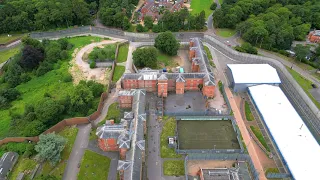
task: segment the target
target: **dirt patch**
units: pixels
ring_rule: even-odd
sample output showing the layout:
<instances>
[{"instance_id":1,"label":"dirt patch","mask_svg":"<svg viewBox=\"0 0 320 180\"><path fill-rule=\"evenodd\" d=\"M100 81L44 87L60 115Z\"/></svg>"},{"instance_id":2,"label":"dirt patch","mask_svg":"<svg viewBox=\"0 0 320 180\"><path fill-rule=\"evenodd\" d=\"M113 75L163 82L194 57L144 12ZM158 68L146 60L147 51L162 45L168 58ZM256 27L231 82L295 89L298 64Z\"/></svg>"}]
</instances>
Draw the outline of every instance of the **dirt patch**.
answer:
<instances>
[{"instance_id":1,"label":"dirt patch","mask_svg":"<svg viewBox=\"0 0 320 180\"><path fill-rule=\"evenodd\" d=\"M195 176L196 176L201 167L201 169L206 169L223 168L231 168L235 161L222 161L204 160L189 160L187 164L188 174L188 175Z\"/></svg>"}]
</instances>

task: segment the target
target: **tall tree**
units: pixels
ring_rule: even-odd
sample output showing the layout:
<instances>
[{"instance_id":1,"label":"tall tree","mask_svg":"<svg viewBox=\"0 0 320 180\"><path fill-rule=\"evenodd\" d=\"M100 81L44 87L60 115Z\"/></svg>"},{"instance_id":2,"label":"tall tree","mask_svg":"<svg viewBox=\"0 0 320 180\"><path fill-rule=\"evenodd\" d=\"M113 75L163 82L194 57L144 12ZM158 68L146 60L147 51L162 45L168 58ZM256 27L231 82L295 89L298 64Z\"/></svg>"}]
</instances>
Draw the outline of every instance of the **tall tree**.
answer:
<instances>
[{"instance_id":1,"label":"tall tree","mask_svg":"<svg viewBox=\"0 0 320 180\"><path fill-rule=\"evenodd\" d=\"M162 52L166 54L171 55L171 56L176 55L180 45L176 38L175 37L171 32L167 31L167 32L162 33L157 36L155 40L155 44L154 46Z\"/></svg>"}]
</instances>

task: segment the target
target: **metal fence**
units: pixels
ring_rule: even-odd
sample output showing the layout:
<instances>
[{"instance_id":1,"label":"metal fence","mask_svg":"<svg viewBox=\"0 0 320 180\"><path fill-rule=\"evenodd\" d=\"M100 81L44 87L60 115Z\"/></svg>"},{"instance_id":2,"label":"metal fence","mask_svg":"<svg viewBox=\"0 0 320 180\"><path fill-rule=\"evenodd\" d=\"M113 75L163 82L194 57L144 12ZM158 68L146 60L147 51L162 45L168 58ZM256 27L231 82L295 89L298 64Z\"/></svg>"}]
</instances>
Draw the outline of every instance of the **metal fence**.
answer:
<instances>
[{"instance_id":1,"label":"metal fence","mask_svg":"<svg viewBox=\"0 0 320 180\"><path fill-rule=\"evenodd\" d=\"M188 154L188 160L230 160L239 161L243 161L247 162L248 167L250 171L252 179L257 180L259 180L259 172L255 169L252 161L249 155L245 154Z\"/></svg>"},{"instance_id":2,"label":"metal fence","mask_svg":"<svg viewBox=\"0 0 320 180\"><path fill-rule=\"evenodd\" d=\"M241 149L185 149L183 150L179 149L175 149L176 153L181 154L199 153L214 153L218 154L218 153L222 154L235 153L241 153L245 152Z\"/></svg>"},{"instance_id":3,"label":"metal fence","mask_svg":"<svg viewBox=\"0 0 320 180\"><path fill-rule=\"evenodd\" d=\"M192 112L186 111L179 111L181 112L171 111L165 110L164 113L164 115L171 116L214 116L229 115L227 112L221 112L221 113L218 111L196 111Z\"/></svg>"}]
</instances>

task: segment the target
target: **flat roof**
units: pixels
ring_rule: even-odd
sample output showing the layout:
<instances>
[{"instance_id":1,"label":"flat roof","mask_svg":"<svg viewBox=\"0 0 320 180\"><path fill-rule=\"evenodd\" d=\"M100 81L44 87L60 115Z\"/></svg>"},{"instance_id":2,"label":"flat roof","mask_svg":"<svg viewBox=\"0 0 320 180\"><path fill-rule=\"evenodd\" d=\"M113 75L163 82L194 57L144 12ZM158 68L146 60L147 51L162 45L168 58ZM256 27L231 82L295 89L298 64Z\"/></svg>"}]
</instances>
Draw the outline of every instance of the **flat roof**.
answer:
<instances>
[{"instance_id":1,"label":"flat roof","mask_svg":"<svg viewBox=\"0 0 320 180\"><path fill-rule=\"evenodd\" d=\"M276 86L268 85L258 85L256 86L249 87L249 91L253 100L262 116L266 125L281 153L293 177L297 180L316 179L319 175L320 149L319 145L305 124L280 88Z\"/></svg>"},{"instance_id":2,"label":"flat roof","mask_svg":"<svg viewBox=\"0 0 320 180\"><path fill-rule=\"evenodd\" d=\"M275 68L274 68L268 64L227 64L232 73L234 81L234 83L281 83L281 81Z\"/></svg>"}]
</instances>

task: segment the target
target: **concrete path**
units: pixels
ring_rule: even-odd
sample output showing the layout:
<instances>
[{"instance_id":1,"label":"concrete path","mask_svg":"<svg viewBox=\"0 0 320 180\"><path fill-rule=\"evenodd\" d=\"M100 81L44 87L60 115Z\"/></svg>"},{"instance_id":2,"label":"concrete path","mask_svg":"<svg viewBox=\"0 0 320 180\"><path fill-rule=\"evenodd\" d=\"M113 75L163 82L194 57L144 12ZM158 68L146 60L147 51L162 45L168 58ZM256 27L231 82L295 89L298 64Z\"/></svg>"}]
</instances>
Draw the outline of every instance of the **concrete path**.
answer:
<instances>
[{"instance_id":1,"label":"concrete path","mask_svg":"<svg viewBox=\"0 0 320 180\"><path fill-rule=\"evenodd\" d=\"M81 162L84 152L88 145L90 133L91 131L91 124L82 124L84 125L79 125L77 126L79 130L71 153L69 157L68 162L63 175L63 180L76 180L78 175L79 169L78 167ZM108 99L104 102L104 107L101 114L97 119L95 122L95 126L97 124L104 119L107 114L109 106L115 101L117 97L118 91L115 91L110 94L109 95Z\"/></svg>"}]
</instances>

